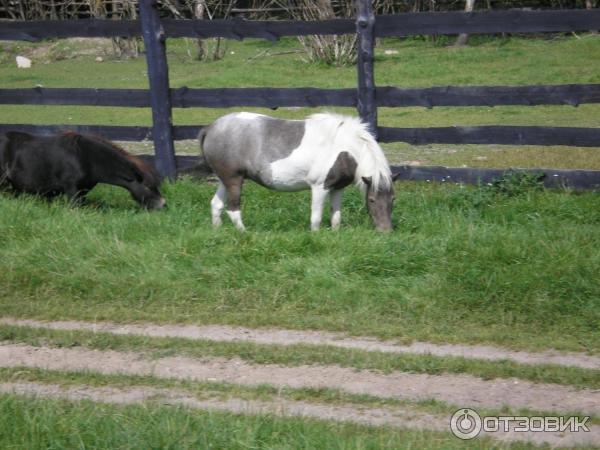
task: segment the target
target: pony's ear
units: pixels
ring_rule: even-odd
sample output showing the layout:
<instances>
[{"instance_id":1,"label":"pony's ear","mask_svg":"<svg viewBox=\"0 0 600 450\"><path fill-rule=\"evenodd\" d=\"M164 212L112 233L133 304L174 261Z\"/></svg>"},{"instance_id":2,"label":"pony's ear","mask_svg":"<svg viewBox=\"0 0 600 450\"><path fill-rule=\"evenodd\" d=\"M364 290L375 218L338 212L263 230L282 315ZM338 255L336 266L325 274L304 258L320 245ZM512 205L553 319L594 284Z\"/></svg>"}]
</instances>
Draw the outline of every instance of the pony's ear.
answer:
<instances>
[{"instance_id":1,"label":"pony's ear","mask_svg":"<svg viewBox=\"0 0 600 450\"><path fill-rule=\"evenodd\" d=\"M372 183L372 177L362 177L363 182L368 186L370 187Z\"/></svg>"}]
</instances>

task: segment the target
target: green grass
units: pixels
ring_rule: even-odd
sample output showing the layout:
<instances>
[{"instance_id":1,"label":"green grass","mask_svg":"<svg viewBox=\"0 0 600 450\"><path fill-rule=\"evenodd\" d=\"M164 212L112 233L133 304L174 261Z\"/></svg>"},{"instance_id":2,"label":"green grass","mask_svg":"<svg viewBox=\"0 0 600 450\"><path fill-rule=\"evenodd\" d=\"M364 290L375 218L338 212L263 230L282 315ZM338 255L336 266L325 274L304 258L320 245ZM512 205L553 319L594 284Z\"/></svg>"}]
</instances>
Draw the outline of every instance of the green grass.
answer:
<instances>
[{"instance_id":1,"label":"green grass","mask_svg":"<svg viewBox=\"0 0 600 450\"><path fill-rule=\"evenodd\" d=\"M350 188L344 200L342 230L336 233L326 228L316 234L308 231L309 193L277 194L248 183L242 208L249 233L237 233L226 219L223 229L213 231L209 221L209 202L215 186L186 179L164 187L170 210L152 213L139 210L123 189L101 188L92 193L90 205L75 210L63 202L48 203L26 196L16 199L2 194L0 201L0 315L54 319L212 323L338 330L350 333L449 342L488 342L520 348L600 351L600 288L596 275L600 270L598 196L591 193L576 195L566 191L518 190L511 195L495 193L492 189L398 183L395 210L396 231L383 235L373 231L358 192Z\"/></svg>"},{"instance_id":2,"label":"green grass","mask_svg":"<svg viewBox=\"0 0 600 450\"><path fill-rule=\"evenodd\" d=\"M433 144L416 147L408 144L397 143L382 145L391 164L430 165L439 165L453 167L535 168L584 169L600 169L599 149L595 148L578 148L555 146L550 146L542 148L534 146L468 145L451 145ZM197 143L187 144L188 140L178 144L179 152L197 154Z\"/></svg>"},{"instance_id":3,"label":"green grass","mask_svg":"<svg viewBox=\"0 0 600 450\"><path fill-rule=\"evenodd\" d=\"M420 39L385 39L376 49L376 83L381 86L422 87L452 85L510 85L600 83L600 59L589 57L600 52L600 36L582 34L581 38L555 37L547 39L504 39L476 38L465 48L443 46L444 38L436 44ZM283 39L277 43L255 40L225 42L227 53L224 59L210 63L193 60L194 41L185 39L170 39L168 47L171 86L202 88L233 87L304 87L340 88L357 86L355 67L331 67L303 62L303 53L289 53L300 49L295 39ZM96 53L90 54L89 44L60 41L52 44L10 43L0 53L0 87L9 88L43 86L52 87L147 88L145 58L121 61L106 56L103 63L94 62ZM569 106L438 107L434 108L379 108L379 125L398 127L421 127L467 125L525 125L597 127L600 105L582 105L577 108ZM600 168L600 153L597 148L442 145L419 147L399 143L385 145L391 162L419 161L424 164L435 164L506 167ZM142 125L151 124L150 109L104 107L13 105L0 108L0 123ZM205 124L232 110L246 109L288 118L301 118L317 110L307 108L270 110L255 108L216 109L189 108L174 110L174 124ZM28 70L16 69L13 55L31 53L35 64ZM352 108L324 108L352 114L356 113ZM384 55L386 49L397 49L398 55ZM44 45L51 50L38 53Z\"/></svg>"},{"instance_id":4,"label":"green grass","mask_svg":"<svg viewBox=\"0 0 600 450\"><path fill-rule=\"evenodd\" d=\"M462 48L440 46L421 39L384 39L376 50L376 76L379 85L400 85L410 87L422 87L438 85L508 85L582 83L598 83L600 62L589 56L598 50L600 39L597 35L585 35L580 39L569 37L555 37L551 39L525 39L516 37L504 39L482 39ZM250 39L241 42L225 40L228 51L224 59L214 62L199 62L189 56L187 50L194 50L193 40L169 39L167 45L171 86L206 87L214 88L238 85L250 87L355 87L355 66L337 67L306 63L301 52L270 56L265 55L265 50L271 54L301 49L294 38L284 38L278 42ZM121 87L126 88L147 87L145 58L123 61L108 57L102 64L94 61L96 54L79 56L75 47L70 57L58 59L32 56L34 65L31 70L16 70L13 57L48 43L34 44L20 42L4 44L1 56L1 79L12 87L30 87L37 84L56 87ZM384 55L386 48L400 51L398 55ZM72 69L73 74L67 74L65 69ZM82 45L69 43L73 47Z\"/></svg>"},{"instance_id":5,"label":"green grass","mask_svg":"<svg viewBox=\"0 0 600 450\"><path fill-rule=\"evenodd\" d=\"M180 407L173 407L148 404L132 406L117 406L94 403L87 401L75 402L26 398L10 395L0 395L0 446L7 449L18 448L36 449L59 448L97 448L130 449L153 448L169 449L204 448L233 450L238 449L376 449L492 448L513 448L517 449L536 448L530 444L502 444L485 439L463 442L448 433L370 427L339 423L330 423L307 419L279 418L268 415L236 415L224 413L195 411Z\"/></svg>"}]
</instances>

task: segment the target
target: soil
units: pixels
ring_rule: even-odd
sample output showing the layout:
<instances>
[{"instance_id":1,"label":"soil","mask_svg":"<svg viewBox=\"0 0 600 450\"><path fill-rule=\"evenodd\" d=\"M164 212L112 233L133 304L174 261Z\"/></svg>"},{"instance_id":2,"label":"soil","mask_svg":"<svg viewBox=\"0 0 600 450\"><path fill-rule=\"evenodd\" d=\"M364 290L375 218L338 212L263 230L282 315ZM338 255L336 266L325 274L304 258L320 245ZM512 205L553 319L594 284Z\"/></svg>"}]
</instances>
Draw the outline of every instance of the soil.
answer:
<instances>
[{"instance_id":1,"label":"soil","mask_svg":"<svg viewBox=\"0 0 600 450\"><path fill-rule=\"evenodd\" d=\"M402 345L392 341L382 341L369 337L350 337L345 334L321 331L310 331L275 329L253 329L238 327L212 325L206 326L176 325L132 324L124 325L105 322L60 321L48 322L26 319L0 318L0 324L46 328L61 330L84 330L125 335L141 335L151 337L169 337L226 342L249 342L258 344L293 345L299 344L320 345L387 353L396 353L429 354L437 356L448 356L497 361L498 360L508 360L523 364L549 364L600 370L600 357L581 353L550 351L536 353L517 351L485 345L437 344L424 342L415 342L409 345Z\"/></svg>"},{"instance_id":2,"label":"soil","mask_svg":"<svg viewBox=\"0 0 600 450\"><path fill-rule=\"evenodd\" d=\"M254 365L236 358L230 359L213 358L197 359L176 356L151 360L140 354L128 352L90 350L85 348L58 348L36 347L19 344L0 345L0 367L13 367L18 366L67 371L92 371L104 374L125 374L200 381L217 381L249 386L265 384L281 388L329 388L338 389L354 394L365 394L378 397L417 401L433 399L460 407L483 408L527 408L538 411L557 412L579 412L585 414L600 414L600 390L576 389L562 385L534 383L516 379L503 379L485 380L468 375L436 375L393 372L389 374L332 366L307 365L291 367L272 364Z\"/></svg>"}]
</instances>

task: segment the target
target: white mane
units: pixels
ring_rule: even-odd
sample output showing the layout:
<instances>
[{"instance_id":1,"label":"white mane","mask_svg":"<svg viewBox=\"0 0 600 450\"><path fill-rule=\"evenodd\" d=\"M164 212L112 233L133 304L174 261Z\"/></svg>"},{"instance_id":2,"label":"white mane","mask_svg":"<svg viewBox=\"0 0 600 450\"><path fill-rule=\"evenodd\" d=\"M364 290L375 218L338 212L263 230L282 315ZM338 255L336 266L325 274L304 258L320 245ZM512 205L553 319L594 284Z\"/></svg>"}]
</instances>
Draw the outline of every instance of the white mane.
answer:
<instances>
[{"instance_id":1,"label":"white mane","mask_svg":"<svg viewBox=\"0 0 600 450\"><path fill-rule=\"evenodd\" d=\"M362 177L371 177L373 190L389 189L392 184L392 175L386 157L378 144L369 131L367 125L361 122L359 118L332 113L319 113L309 116L307 120L325 122L327 124L322 127L332 131L331 139L332 146L339 151L348 151L357 160L357 168L355 178L355 184L362 189L367 189Z\"/></svg>"}]
</instances>

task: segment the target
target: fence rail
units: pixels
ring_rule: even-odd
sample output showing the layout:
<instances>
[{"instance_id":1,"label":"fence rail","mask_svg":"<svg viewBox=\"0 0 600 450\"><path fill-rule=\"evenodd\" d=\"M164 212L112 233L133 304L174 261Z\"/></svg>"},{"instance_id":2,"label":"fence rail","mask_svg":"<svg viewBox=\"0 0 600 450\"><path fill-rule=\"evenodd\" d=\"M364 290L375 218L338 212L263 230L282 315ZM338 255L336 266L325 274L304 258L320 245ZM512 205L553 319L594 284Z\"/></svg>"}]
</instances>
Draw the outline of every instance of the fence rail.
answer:
<instances>
[{"instance_id":1,"label":"fence rail","mask_svg":"<svg viewBox=\"0 0 600 450\"><path fill-rule=\"evenodd\" d=\"M375 87L373 73L374 37L434 34L520 33L563 32L599 29L600 10L533 11L517 10L466 13L460 12L428 12L373 16L369 0L357 0L358 21L343 19L319 21L176 20L159 18L155 0L140 0L140 21L114 20L44 21L32 22L1 22L0 39L33 41L48 38L83 37L144 36L151 91L144 89L0 89L0 104L77 105L137 107L153 107L153 126L51 125L0 125L0 132L12 129L47 134L67 129L86 133L99 134L115 140L154 139L157 166L164 175L173 176L184 159L175 159L172 140L195 139L201 126L171 126L171 107L196 107L221 108L243 106L275 108L289 106L315 107L320 106L355 107L382 142L402 141L411 143L549 145L600 147L600 128L543 127L529 126L494 126L407 128L376 127L377 107L405 107L531 105L577 105L587 103L600 103L600 84L531 86L454 86L422 88ZM298 36L316 34L355 34L359 35L358 89L279 88L207 89L169 88L164 41L168 37L190 37L261 38L273 40L283 36ZM499 173L493 169L404 168L397 169L400 179L444 179L443 174L452 174L458 182L484 181ZM597 189L600 184L600 171L561 171L550 183Z\"/></svg>"},{"instance_id":2,"label":"fence rail","mask_svg":"<svg viewBox=\"0 0 600 450\"><path fill-rule=\"evenodd\" d=\"M586 170L572 170L546 169L542 171L538 169L500 169L478 168L451 168L440 166L415 166L401 165L391 167L394 180L432 182L452 184L486 184L491 183L508 173L519 173L536 175L540 176L540 180L543 185L550 188L567 188L579 190L584 189L600 189L600 171ZM196 156L180 155L176 157L178 170L183 173L200 173L205 176L209 171L202 159ZM154 163L154 157L150 155L141 155L148 163Z\"/></svg>"},{"instance_id":3,"label":"fence rail","mask_svg":"<svg viewBox=\"0 0 600 450\"><path fill-rule=\"evenodd\" d=\"M85 125L69 124L43 125L21 124L0 124L0 133L4 133L10 131L18 131L46 136L67 131L71 131L83 134L89 134L101 136L108 139L126 141L140 141L153 138L152 127L146 126L122 126L100 125ZM192 135L186 131L185 136ZM184 137L184 139L191 139L194 137Z\"/></svg>"},{"instance_id":4,"label":"fence rail","mask_svg":"<svg viewBox=\"0 0 600 450\"><path fill-rule=\"evenodd\" d=\"M600 171L586 170L573 170L545 169L542 174L539 169L499 169L477 168L451 168L440 166L415 166L401 165L391 167L394 180L432 182L438 182L450 184L485 184L493 182L507 173L519 173L539 175L544 186L551 188L591 189L600 189ZM179 170L184 173L198 173L205 175L209 172L202 159L196 156L180 155L177 159L177 165ZM150 155L141 155L148 163L154 163L154 157Z\"/></svg>"},{"instance_id":5,"label":"fence rail","mask_svg":"<svg viewBox=\"0 0 600 450\"><path fill-rule=\"evenodd\" d=\"M378 127L380 142L395 142L400 141L417 145L437 143L442 144L482 144L515 145L531 145L550 146L555 145L585 147L600 147L600 128L553 127L537 126L477 126L461 127L399 128Z\"/></svg>"},{"instance_id":6,"label":"fence rail","mask_svg":"<svg viewBox=\"0 0 600 450\"><path fill-rule=\"evenodd\" d=\"M583 10L544 10L540 11L514 10L475 12L424 12L377 16L374 28L375 37L465 33L474 34L564 32L598 29L600 21L600 10ZM227 20L196 20L162 19L166 37L221 37L234 39L257 38L273 40L286 36L300 36L316 34L356 34L356 23L350 19L337 19L318 21L251 21L235 18ZM88 37L126 37L141 36L142 30L140 20L112 20L86 19L74 21L26 21L2 22L0 29L0 40L16 40L35 41L48 38Z\"/></svg>"},{"instance_id":7,"label":"fence rail","mask_svg":"<svg viewBox=\"0 0 600 450\"><path fill-rule=\"evenodd\" d=\"M433 144L488 144L492 142L499 145L571 146L580 147L600 147L600 128L558 127L530 126L478 126L462 127L449 127L409 128L377 127L380 142L406 142L414 145ZM11 124L9 125L0 125L0 132L5 132L11 130L47 135L69 130L81 133L97 134L112 139L126 141L135 141L155 138L153 127L141 126L115 126L93 125L45 125ZM179 140L196 139L202 125L180 125L172 127L173 140Z\"/></svg>"},{"instance_id":8,"label":"fence rail","mask_svg":"<svg viewBox=\"0 0 600 450\"><path fill-rule=\"evenodd\" d=\"M394 180L432 182L452 184L485 184L493 182L508 173L519 173L536 175L540 176L541 183L548 188L567 188L579 190L586 189L600 189L600 171L588 170L532 169L500 169L478 168L451 168L440 166L413 166L404 165L391 167ZM194 156L177 156L177 166L179 171L183 173L198 173L205 175L210 172L201 158ZM144 159L151 163L155 162L152 155L143 155Z\"/></svg>"},{"instance_id":9,"label":"fence rail","mask_svg":"<svg viewBox=\"0 0 600 450\"><path fill-rule=\"evenodd\" d=\"M375 87L375 101L377 107L407 107L420 106L429 108L439 106L564 105L576 106L589 103L600 103L600 84L562 85L500 86L449 86L426 88L399 88L391 86ZM357 89L342 89L296 88L234 88L194 89L183 87L170 90L171 106L179 108L199 107L210 108L224 108L241 106L274 108L283 107L309 107L324 106L357 107ZM73 105L129 107L151 107L150 91L146 89L99 89L77 88L47 88L37 87L21 89L0 89L0 104Z\"/></svg>"},{"instance_id":10,"label":"fence rail","mask_svg":"<svg viewBox=\"0 0 600 450\"><path fill-rule=\"evenodd\" d=\"M588 170L529 169L500 169L478 168L450 168L439 166L429 166L425 167L413 166L393 166L392 171L396 180L436 182L474 184L486 184L498 179L507 173L523 173L540 175L543 185L550 188L593 189L600 189L600 171Z\"/></svg>"}]
</instances>

